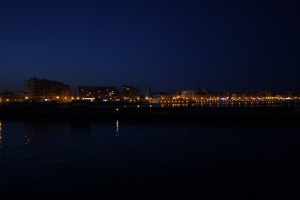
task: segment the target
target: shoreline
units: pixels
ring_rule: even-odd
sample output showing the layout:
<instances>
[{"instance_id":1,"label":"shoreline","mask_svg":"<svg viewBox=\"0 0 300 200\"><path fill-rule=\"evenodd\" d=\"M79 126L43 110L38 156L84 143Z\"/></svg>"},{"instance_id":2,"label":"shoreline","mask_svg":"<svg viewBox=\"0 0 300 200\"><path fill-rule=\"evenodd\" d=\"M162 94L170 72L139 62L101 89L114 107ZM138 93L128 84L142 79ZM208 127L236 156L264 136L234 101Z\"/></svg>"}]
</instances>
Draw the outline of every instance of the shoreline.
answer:
<instances>
[{"instance_id":1,"label":"shoreline","mask_svg":"<svg viewBox=\"0 0 300 200\"><path fill-rule=\"evenodd\" d=\"M174 107L165 107L127 106L124 104L97 104L83 105L61 104L23 104L6 104L0 105L0 118L3 119L68 119L259 119L300 119L300 108L295 106L283 107L215 107L194 107L190 106Z\"/></svg>"}]
</instances>

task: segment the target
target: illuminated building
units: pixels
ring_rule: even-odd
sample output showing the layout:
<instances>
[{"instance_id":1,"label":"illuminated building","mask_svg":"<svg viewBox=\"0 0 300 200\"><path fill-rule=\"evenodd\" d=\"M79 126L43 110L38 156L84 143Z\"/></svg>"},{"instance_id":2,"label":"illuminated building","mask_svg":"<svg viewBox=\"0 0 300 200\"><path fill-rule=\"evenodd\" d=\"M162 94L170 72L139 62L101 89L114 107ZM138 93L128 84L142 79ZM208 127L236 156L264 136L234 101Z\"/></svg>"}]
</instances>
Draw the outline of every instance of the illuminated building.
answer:
<instances>
[{"instance_id":1,"label":"illuminated building","mask_svg":"<svg viewBox=\"0 0 300 200\"><path fill-rule=\"evenodd\" d=\"M14 93L10 92L7 92L0 94L1 103L2 101L3 103L6 102L11 102L15 100L16 98Z\"/></svg>"},{"instance_id":2,"label":"illuminated building","mask_svg":"<svg viewBox=\"0 0 300 200\"><path fill-rule=\"evenodd\" d=\"M181 97L184 99L194 99L195 97L195 91L191 90L183 90L185 91L181 91Z\"/></svg>"},{"instance_id":3,"label":"illuminated building","mask_svg":"<svg viewBox=\"0 0 300 200\"><path fill-rule=\"evenodd\" d=\"M85 86L82 86L78 87L78 96L83 99L88 99L93 100L97 99L107 101L115 101L119 99L119 93L116 87L99 87Z\"/></svg>"},{"instance_id":4,"label":"illuminated building","mask_svg":"<svg viewBox=\"0 0 300 200\"><path fill-rule=\"evenodd\" d=\"M265 97L268 98L272 97L272 95L271 91L268 90L263 93L265 93Z\"/></svg>"},{"instance_id":5,"label":"illuminated building","mask_svg":"<svg viewBox=\"0 0 300 200\"><path fill-rule=\"evenodd\" d=\"M26 100L37 101L70 101L71 91L69 86L60 82L56 81L52 81L44 79L31 78L30 80L26 80L24 81L25 93L26 97L25 95Z\"/></svg>"},{"instance_id":6,"label":"illuminated building","mask_svg":"<svg viewBox=\"0 0 300 200\"><path fill-rule=\"evenodd\" d=\"M152 99L155 100L161 100L159 101L163 100L167 101L165 100L171 100L172 98L172 96L170 94L161 92L159 93L154 93Z\"/></svg>"},{"instance_id":7,"label":"illuminated building","mask_svg":"<svg viewBox=\"0 0 300 200\"><path fill-rule=\"evenodd\" d=\"M194 100L199 101L204 101L219 100L220 98L220 96L215 93L215 92L207 90L208 89L199 89L201 88L197 89L196 88L195 93Z\"/></svg>"},{"instance_id":8,"label":"illuminated building","mask_svg":"<svg viewBox=\"0 0 300 200\"><path fill-rule=\"evenodd\" d=\"M24 101L24 93L22 92L16 92L14 93L10 92L7 92L0 94L0 102L4 103L13 102L20 102Z\"/></svg>"},{"instance_id":9,"label":"illuminated building","mask_svg":"<svg viewBox=\"0 0 300 200\"><path fill-rule=\"evenodd\" d=\"M151 88L152 87L147 87L145 91L145 98L148 99L150 98L152 93Z\"/></svg>"},{"instance_id":10,"label":"illuminated building","mask_svg":"<svg viewBox=\"0 0 300 200\"><path fill-rule=\"evenodd\" d=\"M122 86L121 91L121 93L123 100L128 101L134 101L139 100L140 96L138 87L136 86Z\"/></svg>"}]
</instances>

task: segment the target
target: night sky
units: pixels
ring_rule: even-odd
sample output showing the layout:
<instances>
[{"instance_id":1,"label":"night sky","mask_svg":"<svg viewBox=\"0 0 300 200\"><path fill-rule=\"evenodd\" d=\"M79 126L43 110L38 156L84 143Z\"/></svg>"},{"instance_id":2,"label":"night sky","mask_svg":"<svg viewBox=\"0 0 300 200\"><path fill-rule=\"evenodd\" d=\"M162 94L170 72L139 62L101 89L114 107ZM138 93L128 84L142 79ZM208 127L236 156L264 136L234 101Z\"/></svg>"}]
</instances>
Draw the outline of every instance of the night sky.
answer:
<instances>
[{"instance_id":1,"label":"night sky","mask_svg":"<svg viewBox=\"0 0 300 200\"><path fill-rule=\"evenodd\" d=\"M96 0L84 1L48 1L44 0L28 1L0 0L0 93L9 90L23 90L23 80L35 77L61 81L70 85L74 88L79 85L109 86L138 85L142 90L147 86L151 86L154 91L174 91L184 89L207 88L215 91L250 90L300 91L300 4L297 0L293 1L190 1L185 0L159 1Z\"/></svg>"}]
</instances>

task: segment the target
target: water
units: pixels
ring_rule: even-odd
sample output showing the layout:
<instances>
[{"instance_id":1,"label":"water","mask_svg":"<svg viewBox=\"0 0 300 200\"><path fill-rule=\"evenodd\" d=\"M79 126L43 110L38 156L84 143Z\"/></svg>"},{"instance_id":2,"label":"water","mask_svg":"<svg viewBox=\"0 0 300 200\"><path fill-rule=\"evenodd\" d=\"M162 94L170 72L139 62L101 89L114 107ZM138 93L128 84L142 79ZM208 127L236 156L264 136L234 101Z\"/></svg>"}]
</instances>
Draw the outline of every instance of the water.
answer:
<instances>
[{"instance_id":1,"label":"water","mask_svg":"<svg viewBox=\"0 0 300 200\"><path fill-rule=\"evenodd\" d=\"M65 199L69 198L94 199L243 199L295 199L299 198L300 158L300 125L296 122L266 122L248 121L241 122L223 121L195 121L191 122L177 121L123 121L119 120L111 121L12 121L2 120L0 128L1 137L0 142L0 199Z\"/></svg>"}]
</instances>

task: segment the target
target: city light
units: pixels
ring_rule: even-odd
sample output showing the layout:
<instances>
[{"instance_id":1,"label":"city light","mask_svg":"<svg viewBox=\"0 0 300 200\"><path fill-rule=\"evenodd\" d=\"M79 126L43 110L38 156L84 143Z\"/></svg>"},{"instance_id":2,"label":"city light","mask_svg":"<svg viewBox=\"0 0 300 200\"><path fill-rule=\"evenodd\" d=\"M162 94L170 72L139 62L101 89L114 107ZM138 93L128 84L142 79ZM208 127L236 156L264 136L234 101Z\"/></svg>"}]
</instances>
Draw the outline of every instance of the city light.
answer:
<instances>
[{"instance_id":1,"label":"city light","mask_svg":"<svg viewBox=\"0 0 300 200\"><path fill-rule=\"evenodd\" d=\"M216 106L232 104L243 104L248 105L257 104L258 106L270 104L277 104L287 102L298 102L300 98L300 93L291 92L275 93L274 94L270 91L239 91L222 93L218 93L206 90L199 89L195 90L190 89L178 91L171 93L162 92L158 93L147 90L147 94L143 95L140 91L137 86L123 86L119 89L113 86L106 87L100 86L79 86L77 89L77 95L72 93L69 85L56 81L51 81L43 79L32 78L24 81L24 92L18 93L7 92L0 95L0 100L1 104L7 104L16 102L20 103L24 101L37 102L41 102L70 103L83 100L92 102L93 103L108 103L112 102L117 103L125 103L132 104L138 108L145 106L142 104L161 104L165 107L176 105L177 106Z\"/></svg>"}]
</instances>

